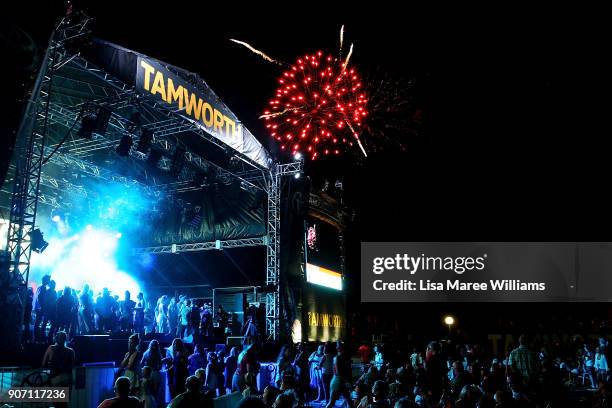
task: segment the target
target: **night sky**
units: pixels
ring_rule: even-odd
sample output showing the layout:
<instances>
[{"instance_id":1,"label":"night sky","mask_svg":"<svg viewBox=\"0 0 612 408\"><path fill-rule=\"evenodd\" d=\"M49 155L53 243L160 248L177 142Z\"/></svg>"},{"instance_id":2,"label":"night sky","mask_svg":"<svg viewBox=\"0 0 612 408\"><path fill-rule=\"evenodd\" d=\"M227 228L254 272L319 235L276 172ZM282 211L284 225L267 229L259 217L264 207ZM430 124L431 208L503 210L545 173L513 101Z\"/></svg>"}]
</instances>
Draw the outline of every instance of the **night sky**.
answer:
<instances>
[{"instance_id":1,"label":"night sky","mask_svg":"<svg viewBox=\"0 0 612 408\"><path fill-rule=\"evenodd\" d=\"M304 52L337 50L340 25L345 24L345 42L355 42L353 62L364 74L377 70L413 83L412 97L423 118L403 142L406 152L391 149L359 163L349 157L335 162L307 163L307 172L314 180L344 178L348 202L357 210L349 248L355 273L359 241L442 241L446 240L519 241L541 241L611 240L610 151L605 140L611 135L595 127L602 108L595 96L600 93L603 71L598 23L574 10L498 9L423 9L409 5L401 10L379 1L366 6L356 2L331 7L331 2L286 2L281 5L243 6L237 2L151 3L129 6L127 1L83 6L96 20L94 35L198 73L271 151L276 151L258 118L274 89L279 68L261 60L227 39L242 39L280 60L291 61ZM21 12L3 18L27 32L43 49L54 19L62 13L62 2L34 6L23 1ZM14 83L14 97L2 97L8 112L15 112L15 101L23 90ZM9 71L17 77L24 74L23 64L17 58ZM10 141L5 120L2 139Z\"/></svg>"}]
</instances>

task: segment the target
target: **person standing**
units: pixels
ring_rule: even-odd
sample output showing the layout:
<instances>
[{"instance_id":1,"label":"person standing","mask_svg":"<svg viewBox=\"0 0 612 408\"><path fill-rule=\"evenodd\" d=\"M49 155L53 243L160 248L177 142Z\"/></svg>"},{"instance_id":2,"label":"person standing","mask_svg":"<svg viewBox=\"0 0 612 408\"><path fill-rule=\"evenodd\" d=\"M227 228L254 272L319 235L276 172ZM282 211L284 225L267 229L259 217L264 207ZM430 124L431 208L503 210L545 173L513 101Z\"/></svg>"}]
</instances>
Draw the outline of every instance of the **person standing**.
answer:
<instances>
[{"instance_id":1,"label":"person standing","mask_svg":"<svg viewBox=\"0 0 612 408\"><path fill-rule=\"evenodd\" d=\"M185 391L185 381L188 376L188 355L186 347L181 339L175 338L172 343L171 348L171 365L168 369L170 376L170 391L172 398Z\"/></svg>"},{"instance_id":2,"label":"person standing","mask_svg":"<svg viewBox=\"0 0 612 408\"><path fill-rule=\"evenodd\" d=\"M133 328L133 319L134 309L137 303L130 299L132 298L130 292L126 290L124 300L120 302L119 306L120 312L120 325L121 331L131 332Z\"/></svg>"},{"instance_id":3,"label":"person standing","mask_svg":"<svg viewBox=\"0 0 612 408\"><path fill-rule=\"evenodd\" d=\"M337 348L337 354L333 360L333 377L330 383L330 398L325 408L330 408L334 407L336 402L341 395L347 402L350 401L350 396L349 391L346 387L346 383L351 380L351 368L350 357L346 355L343 344L338 341Z\"/></svg>"},{"instance_id":4,"label":"person standing","mask_svg":"<svg viewBox=\"0 0 612 408\"><path fill-rule=\"evenodd\" d=\"M176 336L178 331L179 319L179 308L176 297L172 297L170 300L167 311L168 315L168 319L169 331L171 335Z\"/></svg>"},{"instance_id":5,"label":"person standing","mask_svg":"<svg viewBox=\"0 0 612 408\"><path fill-rule=\"evenodd\" d=\"M136 394L140 385L139 379L141 358L140 354L140 340L138 334L133 334L129 337L128 344L128 351L125 355L120 365L120 366L124 371L124 376L130 379L133 394Z\"/></svg>"},{"instance_id":6,"label":"person standing","mask_svg":"<svg viewBox=\"0 0 612 408\"><path fill-rule=\"evenodd\" d=\"M151 390L157 401L164 401L164 391L162 386L161 388L161 371L163 364L163 360L159 343L157 340L151 340L147 349L144 353L140 363L142 367L148 366L151 370L151 374L147 385Z\"/></svg>"},{"instance_id":7,"label":"person standing","mask_svg":"<svg viewBox=\"0 0 612 408\"><path fill-rule=\"evenodd\" d=\"M321 377L323 385L323 392L325 401L330 401L330 384L333 377L333 358L334 351L333 346L331 342L327 342L324 347L324 354L319 363L321 373Z\"/></svg>"},{"instance_id":8,"label":"person standing","mask_svg":"<svg viewBox=\"0 0 612 408\"><path fill-rule=\"evenodd\" d=\"M72 315L76 306L72 294L71 288L65 287L61 296L57 299L56 306L55 316L51 329L50 336L54 336L58 330L62 330L69 334L72 321Z\"/></svg>"},{"instance_id":9,"label":"person standing","mask_svg":"<svg viewBox=\"0 0 612 408\"><path fill-rule=\"evenodd\" d=\"M203 344L196 344L193 352L188 358L188 371L190 375L195 375L196 370L205 367L207 362L207 358L205 353L203 349Z\"/></svg>"},{"instance_id":10,"label":"person standing","mask_svg":"<svg viewBox=\"0 0 612 408\"><path fill-rule=\"evenodd\" d=\"M179 328L177 333L177 337L182 338L189 336L191 334L189 329L189 318L191 310L191 303L192 303L190 299L185 299L181 304L180 311L179 324Z\"/></svg>"},{"instance_id":11,"label":"person standing","mask_svg":"<svg viewBox=\"0 0 612 408\"><path fill-rule=\"evenodd\" d=\"M80 334L86 335L87 334L92 334L95 330L96 327L95 322L95 310L93 298L93 292L90 288L88 284L85 284L79 297L79 316Z\"/></svg>"},{"instance_id":12,"label":"person standing","mask_svg":"<svg viewBox=\"0 0 612 408\"><path fill-rule=\"evenodd\" d=\"M48 274L42 277L42 284L37 288L36 293L33 300L33 309L35 314L34 333L34 341L38 341L44 337L44 329L47 323L43 323L48 320L48 316L45 316L45 299L48 289L51 278Z\"/></svg>"},{"instance_id":13,"label":"person standing","mask_svg":"<svg viewBox=\"0 0 612 408\"><path fill-rule=\"evenodd\" d=\"M98 328L100 331L107 332L112 330L114 317L114 299L110 296L110 292L107 288L103 288L102 294L97 298L95 307L99 320L99 326Z\"/></svg>"},{"instance_id":14,"label":"person standing","mask_svg":"<svg viewBox=\"0 0 612 408\"><path fill-rule=\"evenodd\" d=\"M157 302L156 311L155 316L156 314L157 332L160 333L168 333L168 316L167 309L168 299L167 295L162 295Z\"/></svg>"},{"instance_id":15,"label":"person standing","mask_svg":"<svg viewBox=\"0 0 612 408\"><path fill-rule=\"evenodd\" d=\"M137 294L137 298L133 312L132 320L133 322L133 328L134 332L139 334L141 338L144 336L145 332L144 328L145 324L145 301L144 296L142 292Z\"/></svg>"},{"instance_id":16,"label":"person standing","mask_svg":"<svg viewBox=\"0 0 612 408\"><path fill-rule=\"evenodd\" d=\"M236 347L232 347L229 354L224 361L224 379L226 391L229 390L230 393L232 390L232 378L235 371L236 371L237 365L238 350Z\"/></svg>"},{"instance_id":17,"label":"person standing","mask_svg":"<svg viewBox=\"0 0 612 408\"><path fill-rule=\"evenodd\" d=\"M46 335L47 324L50 323L50 328L48 336L48 341L52 343L53 335L53 329L56 324L56 318L57 300L56 283L53 279L49 283L48 289L45 293L43 303L43 314L45 317L42 328L43 332L43 337L47 336Z\"/></svg>"},{"instance_id":18,"label":"person standing","mask_svg":"<svg viewBox=\"0 0 612 408\"><path fill-rule=\"evenodd\" d=\"M516 373L521 377L525 384L529 385L536 380L536 376L539 370L537 358L535 352L531 351L528 346L528 340L526 335L521 335L519 338L519 346L510 352L508 359L507 370L507 377L509 373Z\"/></svg>"},{"instance_id":19,"label":"person standing","mask_svg":"<svg viewBox=\"0 0 612 408\"><path fill-rule=\"evenodd\" d=\"M324 345L321 344L310 356L308 360L310 367L310 388L317 391L317 396L314 402L320 402L324 395L323 387L320 364L324 354Z\"/></svg>"}]
</instances>

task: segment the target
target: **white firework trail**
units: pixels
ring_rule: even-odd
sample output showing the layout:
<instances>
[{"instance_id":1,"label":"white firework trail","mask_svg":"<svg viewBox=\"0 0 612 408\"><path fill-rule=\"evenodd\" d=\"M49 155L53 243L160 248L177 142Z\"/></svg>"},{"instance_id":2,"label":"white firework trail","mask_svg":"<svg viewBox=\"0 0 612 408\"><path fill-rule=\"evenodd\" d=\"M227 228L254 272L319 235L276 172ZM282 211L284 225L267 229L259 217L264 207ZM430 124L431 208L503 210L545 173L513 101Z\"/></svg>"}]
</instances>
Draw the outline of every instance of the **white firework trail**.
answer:
<instances>
[{"instance_id":1,"label":"white firework trail","mask_svg":"<svg viewBox=\"0 0 612 408\"><path fill-rule=\"evenodd\" d=\"M340 57L342 54L343 45L344 37L344 25L342 25L340 31L340 48L339 46Z\"/></svg>"},{"instance_id":2,"label":"white firework trail","mask_svg":"<svg viewBox=\"0 0 612 408\"><path fill-rule=\"evenodd\" d=\"M259 117L259 119L263 119L275 117L280 116L286 113L295 111L299 109L300 108L294 107L296 108L288 108L280 112L276 112L272 113L264 114Z\"/></svg>"},{"instance_id":3,"label":"white firework trail","mask_svg":"<svg viewBox=\"0 0 612 408\"><path fill-rule=\"evenodd\" d=\"M342 67L342 71L344 71L348 65L350 59L352 55L353 49L353 45L351 42L351 45L345 61L344 62Z\"/></svg>"},{"instance_id":4,"label":"white firework trail","mask_svg":"<svg viewBox=\"0 0 612 408\"><path fill-rule=\"evenodd\" d=\"M259 50L256 49L249 44L245 42L234 39L230 39L230 41L241 45L245 47L254 53L262 58L267 61L278 65L283 66L284 64L272 58L263 52Z\"/></svg>"},{"instance_id":5,"label":"white firework trail","mask_svg":"<svg viewBox=\"0 0 612 408\"><path fill-rule=\"evenodd\" d=\"M345 118L345 121L352 132L354 137L358 144L362 152L367 159L367 154L364 147L361 142L359 138L357 133L352 126L349 120Z\"/></svg>"}]
</instances>

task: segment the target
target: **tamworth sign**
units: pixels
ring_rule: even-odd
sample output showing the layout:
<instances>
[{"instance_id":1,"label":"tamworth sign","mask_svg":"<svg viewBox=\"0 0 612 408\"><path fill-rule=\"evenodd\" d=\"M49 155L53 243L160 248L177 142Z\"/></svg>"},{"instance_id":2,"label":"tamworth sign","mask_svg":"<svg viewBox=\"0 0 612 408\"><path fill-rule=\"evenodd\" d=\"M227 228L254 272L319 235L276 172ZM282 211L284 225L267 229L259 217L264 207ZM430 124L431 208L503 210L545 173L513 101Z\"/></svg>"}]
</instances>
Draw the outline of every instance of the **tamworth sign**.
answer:
<instances>
[{"instance_id":1,"label":"tamworth sign","mask_svg":"<svg viewBox=\"0 0 612 408\"><path fill-rule=\"evenodd\" d=\"M203 126L210 134L238 150L242 150L242 127L230 112L226 112L224 107L216 100L216 96L210 92L207 96L205 90L198 89L170 71L155 61L139 57L136 84L137 89L151 94L159 100L175 107L183 115Z\"/></svg>"}]
</instances>

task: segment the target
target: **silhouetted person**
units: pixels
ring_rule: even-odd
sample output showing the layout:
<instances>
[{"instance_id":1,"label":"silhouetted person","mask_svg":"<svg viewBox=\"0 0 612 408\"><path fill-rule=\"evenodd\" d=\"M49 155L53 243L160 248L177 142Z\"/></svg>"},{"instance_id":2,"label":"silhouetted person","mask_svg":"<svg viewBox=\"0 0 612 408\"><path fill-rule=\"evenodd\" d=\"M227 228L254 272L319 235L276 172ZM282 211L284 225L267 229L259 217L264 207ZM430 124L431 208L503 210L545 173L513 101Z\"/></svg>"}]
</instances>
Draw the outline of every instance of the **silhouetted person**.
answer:
<instances>
[{"instance_id":1,"label":"silhouetted person","mask_svg":"<svg viewBox=\"0 0 612 408\"><path fill-rule=\"evenodd\" d=\"M45 307L45 299L48 289L51 278L49 275L45 275L42 279L42 284L37 288L36 293L34 297L33 304L33 309L36 315L35 317L34 330L34 340L39 340L44 337L45 329L46 325L48 321L48 316L45 315L46 310Z\"/></svg>"},{"instance_id":2,"label":"silhouetted person","mask_svg":"<svg viewBox=\"0 0 612 408\"><path fill-rule=\"evenodd\" d=\"M104 400L97 408L137 408L141 406L140 402L137 397L131 396L129 395L131 387L131 383L129 378L123 376L116 379L114 387L116 397Z\"/></svg>"},{"instance_id":3,"label":"silhouetted person","mask_svg":"<svg viewBox=\"0 0 612 408\"><path fill-rule=\"evenodd\" d=\"M184 387L186 391L181 393L174 398L173 399L168 406L168 408L196 408L202 406L202 400L203 396L200 391L201 383L199 379L195 376L189 376L185 381Z\"/></svg>"},{"instance_id":4,"label":"silhouetted person","mask_svg":"<svg viewBox=\"0 0 612 408\"><path fill-rule=\"evenodd\" d=\"M125 291L125 296L124 300L120 302L120 325L122 331L131 331L133 327L133 315L136 304L132 299L131 301L131 295L129 291Z\"/></svg>"},{"instance_id":5,"label":"silhouetted person","mask_svg":"<svg viewBox=\"0 0 612 408\"><path fill-rule=\"evenodd\" d=\"M71 288L65 287L61 296L57 300L56 304L55 317L51 329L50 336L53 336L57 331L62 330L69 333L71 327L73 312L76 306L72 294Z\"/></svg>"},{"instance_id":6,"label":"silhouetted person","mask_svg":"<svg viewBox=\"0 0 612 408\"><path fill-rule=\"evenodd\" d=\"M102 331L111 331L113 326L114 312L115 305L115 301L107 288L103 288L102 295L97 298L95 308L97 314L99 318L99 325L98 329Z\"/></svg>"},{"instance_id":7,"label":"silhouetted person","mask_svg":"<svg viewBox=\"0 0 612 408\"><path fill-rule=\"evenodd\" d=\"M50 382L52 386L59 387L70 387L72 383L72 371L75 357L74 350L66 346L66 333L60 330L55 337L55 344L49 346L44 354L42 362L42 367L50 370Z\"/></svg>"},{"instance_id":8,"label":"silhouetted person","mask_svg":"<svg viewBox=\"0 0 612 408\"><path fill-rule=\"evenodd\" d=\"M50 280L48 288L44 295L43 306L43 310L44 318L42 330L43 336L45 336L46 326L47 328L47 322L50 322L51 326L48 336L48 341L51 342L53 341L53 328L56 324L56 320L57 300L56 283L54 280Z\"/></svg>"},{"instance_id":9,"label":"silhouetted person","mask_svg":"<svg viewBox=\"0 0 612 408\"><path fill-rule=\"evenodd\" d=\"M94 309L93 300L90 294L90 289L88 284L85 284L79 297L79 316L80 334L91 334L94 330Z\"/></svg>"}]
</instances>

